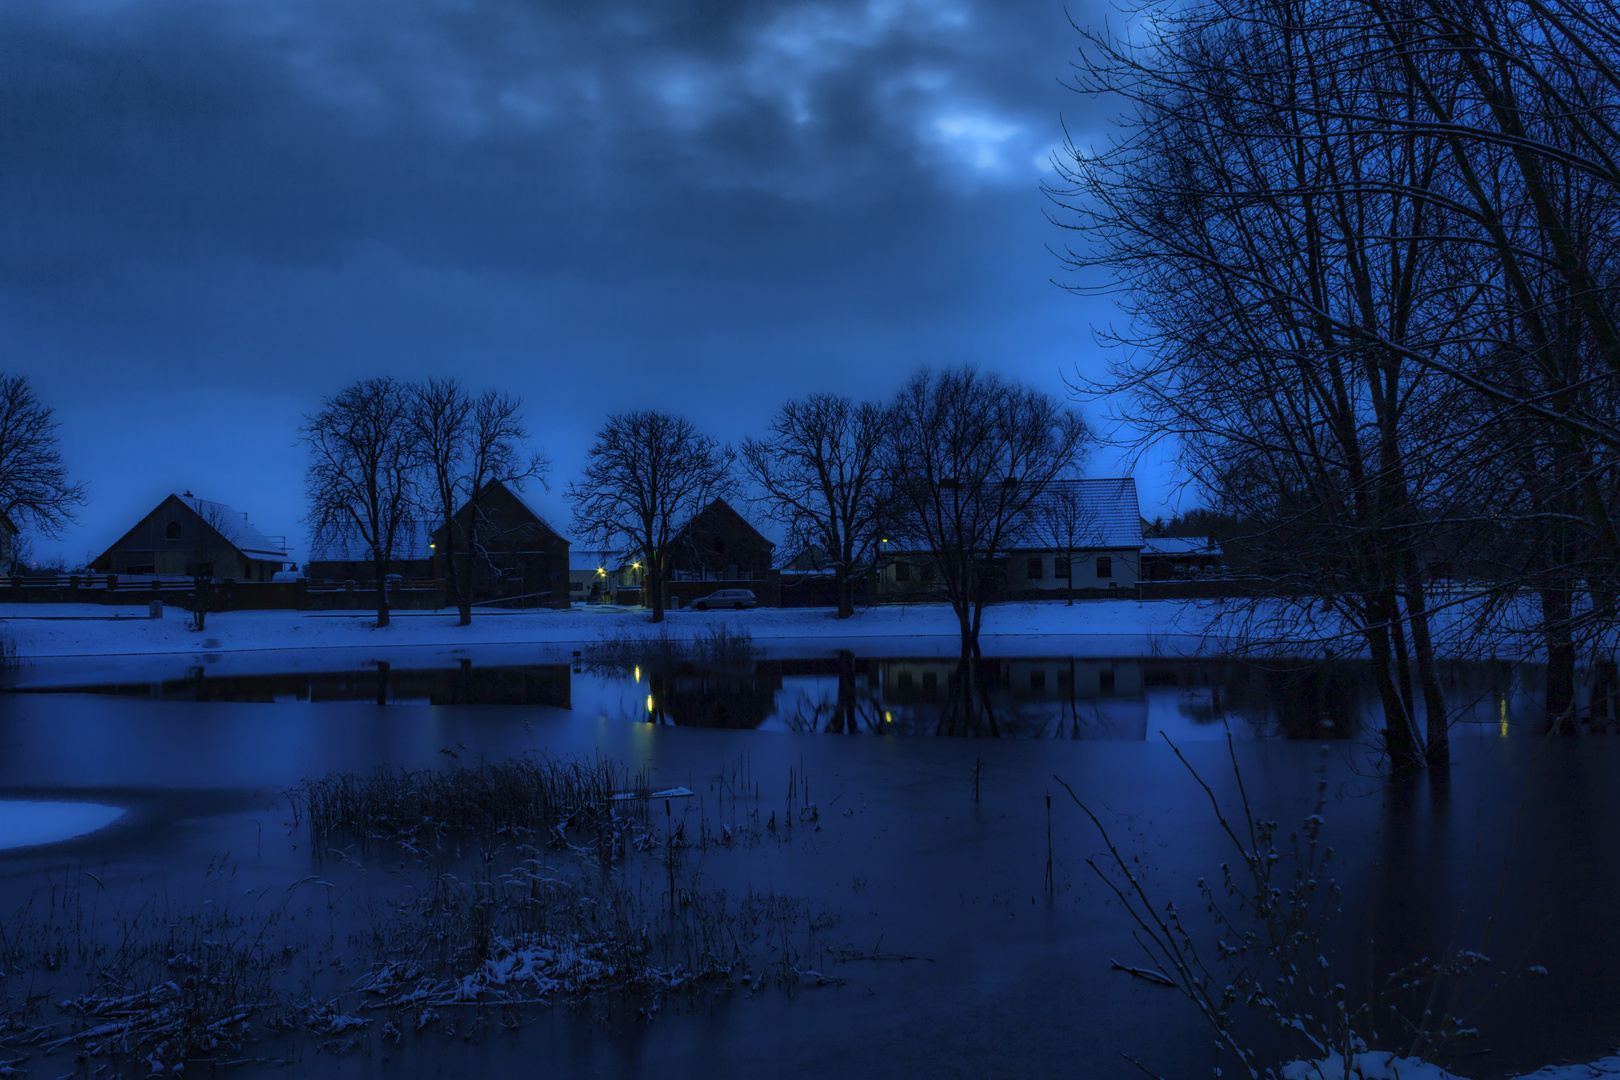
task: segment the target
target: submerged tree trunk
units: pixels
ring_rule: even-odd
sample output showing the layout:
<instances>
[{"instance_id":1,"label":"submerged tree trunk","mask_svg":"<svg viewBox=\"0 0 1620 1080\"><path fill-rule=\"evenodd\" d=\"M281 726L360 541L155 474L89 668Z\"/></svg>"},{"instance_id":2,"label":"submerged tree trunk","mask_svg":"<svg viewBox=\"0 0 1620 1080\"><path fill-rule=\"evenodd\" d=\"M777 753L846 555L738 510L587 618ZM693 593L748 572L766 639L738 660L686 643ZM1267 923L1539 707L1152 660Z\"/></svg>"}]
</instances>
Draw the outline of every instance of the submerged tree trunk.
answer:
<instances>
[{"instance_id":1,"label":"submerged tree trunk","mask_svg":"<svg viewBox=\"0 0 1620 1080\"><path fill-rule=\"evenodd\" d=\"M1572 606L1569 588L1559 585L1549 585L1540 590L1543 620L1543 633L1547 652L1545 710L1549 727L1565 734L1574 734L1576 730L1575 660L1576 654L1570 622Z\"/></svg>"},{"instance_id":2,"label":"submerged tree trunk","mask_svg":"<svg viewBox=\"0 0 1620 1080\"><path fill-rule=\"evenodd\" d=\"M1409 549L1405 555L1407 609L1410 617L1415 661L1424 703L1425 721L1425 757L1429 768L1443 768L1449 766L1449 745L1448 718L1436 668L1425 590L1414 554Z\"/></svg>"},{"instance_id":3,"label":"submerged tree trunk","mask_svg":"<svg viewBox=\"0 0 1620 1080\"><path fill-rule=\"evenodd\" d=\"M1387 617L1380 604L1369 605L1370 618L1367 632L1374 674L1379 689L1384 715L1385 746L1390 756L1392 770L1397 772L1416 767L1422 763L1412 725L1396 683Z\"/></svg>"}]
</instances>

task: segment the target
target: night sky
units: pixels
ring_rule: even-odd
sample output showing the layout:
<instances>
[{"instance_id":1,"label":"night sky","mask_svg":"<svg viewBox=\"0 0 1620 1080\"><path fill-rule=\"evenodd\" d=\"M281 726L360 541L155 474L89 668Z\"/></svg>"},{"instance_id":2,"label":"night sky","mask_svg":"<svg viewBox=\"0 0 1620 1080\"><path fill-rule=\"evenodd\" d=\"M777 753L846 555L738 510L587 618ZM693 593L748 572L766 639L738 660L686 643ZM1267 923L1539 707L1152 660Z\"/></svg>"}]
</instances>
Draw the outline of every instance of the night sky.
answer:
<instances>
[{"instance_id":1,"label":"night sky","mask_svg":"<svg viewBox=\"0 0 1620 1080\"><path fill-rule=\"evenodd\" d=\"M1051 283L1066 273L1046 247L1063 245L1040 190L1065 121L1079 142L1106 136L1102 107L1061 88L1078 40L1071 27L1111 12L1041 0L732 3L595 0L9 0L0 7L0 369L24 372L57 411L67 466L90 486L81 525L37 550L78 562L99 552L170 491L189 490L247 511L255 525L304 549L300 417L357 377L446 375L522 394L531 428L556 468L535 501L567 532L562 493L607 412L648 407L682 411L724 441L756 434L783 399L823 389L886 399L916 366L976 362L1062 394L1062 374L1102 369L1090 327L1118 319L1110 302L1077 298ZM1149 516L1171 497L1165 469L1137 468ZM1119 471L1107 451L1093 461L1093 476Z\"/></svg>"}]
</instances>

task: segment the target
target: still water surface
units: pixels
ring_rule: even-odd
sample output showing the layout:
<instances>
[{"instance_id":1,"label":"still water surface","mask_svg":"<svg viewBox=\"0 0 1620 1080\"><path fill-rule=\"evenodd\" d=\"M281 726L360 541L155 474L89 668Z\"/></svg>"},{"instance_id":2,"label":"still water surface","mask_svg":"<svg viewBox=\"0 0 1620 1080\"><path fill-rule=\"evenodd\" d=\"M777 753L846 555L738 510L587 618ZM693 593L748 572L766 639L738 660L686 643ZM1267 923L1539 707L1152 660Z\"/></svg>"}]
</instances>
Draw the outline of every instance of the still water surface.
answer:
<instances>
[{"instance_id":1,"label":"still water surface","mask_svg":"<svg viewBox=\"0 0 1620 1080\"><path fill-rule=\"evenodd\" d=\"M1414 956L1462 946L1486 952L1509 976L1472 1019L1483 1037L1457 1068L1472 1078L1502 1077L1558 1059L1599 1057L1620 1037L1620 939L1608 932L1620 891L1620 738L1591 735L1555 742L1541 736L1536 670L1480 665L1449 670L1457 764L1445 780L1386 781L1366 740L1373 698L1359 669L1193 663L1146 658L999 658L985 674L987 715L955 715L947 698L954 665L928 657L778 657L717 670L593 670L589 663L480 663L479 655L418 661L398 653L380 665L305 663L301 671L228 671L218 663L79 684L38 671L0 700L0 797L128 807L108 829L50 848L0 853L0 908L72 862L93 867L110 892L182 891L225 856L240 888L274 887L329 869L291 820L277 794L305 776L531 753L609 756L698 793L690 812L724 818L712 779L746 769L765 793L808 781L817 820L776 844L703 856L713 886L803 895L839 917L835 933L851 948L914 959L839 965L844 987L729 997L644 1018L590 1023L559 1009L520 1032L468 1043L431 1038L379 1055L301 1061L301 1076L519 1075L543 1061L549 1074L572 1076L1040 1076L1133 1077L1127 1053L1168 1077L1208 1076L1208 1039L1202 1023L1174 993L1112 971L1110 961L1136 962L1129 920L1085 865L1102 844L1053 778L1061 777L1094 807L1164 899L1197 910L1196 881L1232 858L1197 786L1157 733L1166 730L1225 801L1238 796L1222 735L1231 730L1246 790L1257 811L1291 823L1308 813L1318 768L1329 777L1328 832L1346 891L1334 962L1354 988ZM1017 735L1021 738L833 738L854 733ZM1042 887L1051 828L1054 889Z\"/></svg>"}]
</instances>

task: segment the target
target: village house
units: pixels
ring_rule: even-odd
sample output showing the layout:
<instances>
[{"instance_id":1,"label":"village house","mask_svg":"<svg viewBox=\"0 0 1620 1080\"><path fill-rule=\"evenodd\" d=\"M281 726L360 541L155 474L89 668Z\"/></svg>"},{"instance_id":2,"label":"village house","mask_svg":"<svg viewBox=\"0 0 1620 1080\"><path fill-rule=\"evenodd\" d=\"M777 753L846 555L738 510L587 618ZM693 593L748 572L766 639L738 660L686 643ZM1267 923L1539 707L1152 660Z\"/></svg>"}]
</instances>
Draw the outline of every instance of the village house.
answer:
<instances>
[{"instance_id":1,"label":"village house","mask_svg":"<svg viewBox=\"0 0 1620 1080\"><path fill-rule=\"evenodd\" d=\"M670 578L663 584L666 606L674 608L684 607L722 588L742 587L754 591L760 603L777 607L781 601L773 564L775 546L723 499L716 499L696 514L681 529L670 546Z\"/></svg>"},{"instance_id":2,"label":"village house","mask_svg":"<svg viewBox=\"0 0 1620 1080\"><path fill-rule=\"evenodd\" d=\"M1000 578L995 587L1002 596L1013 599L1064 598L1072 585L1076 597L1098 596L1134 588L1141 575L1142 530L1134 478L1061 480L1050 484L1036 504L1029 520L993 562ZM932 553L897 549L885 541L878 582L879 595L895 598L910 594L926 596L941 587ZM1069 508L1066 529L1055 528L1056 506L1065 500ZM1074 546L1068 548L1058 542L1058 534L1064 533Z\"/></svg>"},{"instance_id":3,"label":"village house","mask_svg":"<svg viewBox=\"0 0 1620 1080\"><path fill-rule=\"evenodd\" d=\"M572 601L594 603L640 602L640 592L643 584L644 570L639 560L626 558L622 553L608 550L586 550L570 552L569 593Z\"/></svg>"},{"instance_id":4,"label":"village house","mask_svg":"<svg viewBox=\"0 0 1620 1080\"><path fill-rule=\"evenodd\" d=\"M467 556L464 547L468 535L476 535L476 548L472 555L476 597L479 601L508 598L531 606L568 607L572 590L572 568L569 543L517 493L503 483L495 482L485 486L477 501L477 531L472 530L472 499L462 506L456 513L458 532L453 545L457 559ZM429 539L438 576L448 576L449 525L441 525Z\"/></svg>"},{"instance_id":5,"label":"village house","mask_svg":"<svg viewBox=\"0 0 1620 1080\"><path fill-rule=\"evenodd\" d=\"M765 581L771 574L775 544L767 539L723 499L717 498L688 521L677 534L670 547L670 576L673 581L715 581L736 582Z\"/></svg>"},{"instance_id":6,"label":"village house","mask_svg":"<svg viewBox=\"0 0 1620 1080\"><path fill-rule=\"evenodd\" d=\"M285 538L266 536L248 522L247 516L222 503L201 499L189 492L169 495L124 535L88 565L96 573L155 578L206 578L216 581L269 581L288 564Z\"/></svg>"}]
</instances>

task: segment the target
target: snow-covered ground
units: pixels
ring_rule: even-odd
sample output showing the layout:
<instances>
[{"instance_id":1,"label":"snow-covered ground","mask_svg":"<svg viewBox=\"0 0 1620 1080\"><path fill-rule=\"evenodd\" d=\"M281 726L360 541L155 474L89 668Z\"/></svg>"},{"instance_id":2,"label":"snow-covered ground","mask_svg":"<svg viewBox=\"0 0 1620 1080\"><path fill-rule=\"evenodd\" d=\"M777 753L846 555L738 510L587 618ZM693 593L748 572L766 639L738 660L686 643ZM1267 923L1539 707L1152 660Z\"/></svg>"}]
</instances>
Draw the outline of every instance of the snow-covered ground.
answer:
<instances>
[{"instance_id":1,"label":"snow-covered ground","mask_svg":"<svg viewBox=\"0 0 1620 1080\"><path fill-rule=\"evenodd\" d=\"M470 627L459 627L454 611L396 613L390 626L378 629L370 612L240 611L210 615L204 633L191 631L187 613L169 608L160 620L149 620L146 605L0 604L0 632L9 635L22 658L137 655L414 646L442 647L580 644L623 633L655 633L644 610L600 606L520 611L479 610ZM1276 602L1231 608L1219 601L1143 600L1081 600L1072 605L1051 601L992 605L985 613L981 644L990 655L1213 656L1231 652L1241 642L1250 653L1277 656L1359 653L1359 638L1331 614ZM849 648L872 655L887 642L908 641L906 652L955 653L958 630L952 610L942 603L869 607L842 621L829 608L759 609L743 612L670 611L665 625L669 634L692 636L724 623L746 631L769 654ZM1435 643L1441 654L1533 659L1534 639L1504 634L1491 641L1463 629L1458 608L1440 614Z\"/></svg>"},{"instance_id":2,"label":"snow-covered ground","mask_svg":"<svg viewBox=\"0 0 1620 1080\"><path fill-rule=\"evenodd\" d=\"M148 619L146 606L58 605L0 605L0 619L23 658L126 655L414 646L441 647L587 643L613 634L657 632L642 611L604 607L577 607L568 611L479 611L469 627L458 626L455 612L396 612L387 628L377 628L369 612L241 611L209 615L204 632L191 631L187 614L170 608L159 621ZM1011 644L1027 650L1029 639L1102 638L1134 655L1156 652L1178 655L1207 654L1221 649L1209 608L1177 601L1094 601L1074 604L1020 603L995 606L985 613L984 645ZM849 645L869 647L896 639L938 639L954 650L958 626L948 606L932 604L884 607L858 611L850 620L837 620L831 609L759 609L743 612L671 611L665 624L672 635L693 636L723 624L746 631L761 645L800 643L827 648Z\"/></svg>"}]
</instances>

